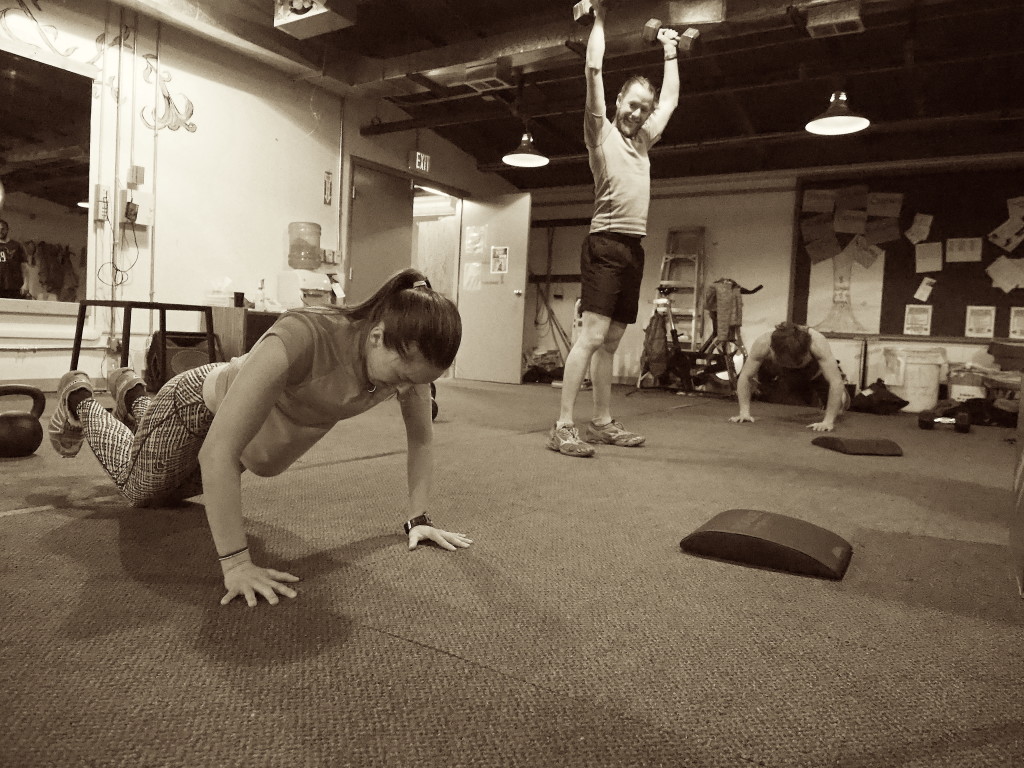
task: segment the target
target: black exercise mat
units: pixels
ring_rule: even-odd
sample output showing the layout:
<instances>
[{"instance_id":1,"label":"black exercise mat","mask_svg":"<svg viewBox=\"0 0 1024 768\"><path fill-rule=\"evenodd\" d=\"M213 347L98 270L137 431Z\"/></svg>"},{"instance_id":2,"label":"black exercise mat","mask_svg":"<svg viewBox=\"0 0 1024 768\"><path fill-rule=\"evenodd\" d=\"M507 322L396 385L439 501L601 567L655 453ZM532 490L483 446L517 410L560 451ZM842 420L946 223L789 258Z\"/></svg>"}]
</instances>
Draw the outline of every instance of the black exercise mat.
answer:
<instances>
[{"instance_id":1,"label":"black exercise mat","mask_svg":"<svg viewBox=\"0 0 1024 768\"><path fill-rule=\"evenodd\" d=\"M812 444L843 453L854 455L903 456L902 448L894 441L887 439L847 438L825 435L812 439Z\"/></svg>"}]
</instances>

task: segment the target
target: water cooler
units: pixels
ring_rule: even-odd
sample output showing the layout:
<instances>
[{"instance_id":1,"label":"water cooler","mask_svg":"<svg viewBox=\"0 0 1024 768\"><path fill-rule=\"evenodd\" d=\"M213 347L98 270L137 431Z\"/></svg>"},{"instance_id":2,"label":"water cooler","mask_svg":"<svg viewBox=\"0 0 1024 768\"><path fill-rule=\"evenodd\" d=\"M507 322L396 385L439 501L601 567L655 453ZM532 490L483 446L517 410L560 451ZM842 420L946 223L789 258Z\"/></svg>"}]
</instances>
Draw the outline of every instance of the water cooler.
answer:
<instances>
[{"instance_id":1,"label":"water cooler","mask_svg":"<svg viewBox=\"0 0 1024 768\"><path fill-rule=\"evenodd\" d=\"M332 288L330 278L325 274L315 271L322 262L322 251L320 247L321 228L319 224L308 222L293 222L288 225L289 244L288 263L289 269L279 273L277 283L278 303L286 309L308 306L329 306L332 302Z\"/></svg>"}]
</instances>

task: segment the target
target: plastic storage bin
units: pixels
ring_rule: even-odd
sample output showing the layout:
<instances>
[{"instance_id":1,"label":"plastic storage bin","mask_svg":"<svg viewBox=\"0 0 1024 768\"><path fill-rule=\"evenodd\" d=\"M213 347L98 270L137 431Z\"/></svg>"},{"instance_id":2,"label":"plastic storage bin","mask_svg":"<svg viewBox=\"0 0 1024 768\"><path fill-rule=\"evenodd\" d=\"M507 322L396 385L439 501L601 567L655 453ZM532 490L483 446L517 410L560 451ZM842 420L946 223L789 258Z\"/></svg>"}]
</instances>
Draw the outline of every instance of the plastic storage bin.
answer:
<instances>
[{"instance_id":1,"label":"plastic storage bin","mask_svg":"<svg viewBox=\"0 0 1024 768\"><path fill-rule=\"evenodd\" d=\"M884 348L886 368L885 383L890 390L909 402L902 411L914 413L932 409L938 402L939 386L943 376L943 367L947 364L945 350L941 348Z\"/></svg>"}]
</instances>

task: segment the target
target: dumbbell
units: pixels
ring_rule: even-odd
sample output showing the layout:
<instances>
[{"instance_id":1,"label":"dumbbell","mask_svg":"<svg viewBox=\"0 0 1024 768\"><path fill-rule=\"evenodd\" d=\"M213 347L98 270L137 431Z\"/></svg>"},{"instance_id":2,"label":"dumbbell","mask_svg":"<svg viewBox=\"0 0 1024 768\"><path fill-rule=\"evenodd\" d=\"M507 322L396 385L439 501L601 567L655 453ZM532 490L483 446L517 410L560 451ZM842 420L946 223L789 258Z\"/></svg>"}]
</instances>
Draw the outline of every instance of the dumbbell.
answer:
<instances>
[{"instance_id":1,"label":"dumbbell","mask_svg":"<svg viewBox=\"0 0 1024 768\"><path fill-rule=\"evenodd\" d=\"M970 413L964 411L957 412L954 416L939 416L933 411L922 411L918 416L918 426L922 429L934 429L936 424L953 424L955 432L962 433L970 433L971 425Z\"/></svg>"},{"instance_id":2,"label":"dumbbell","mask_svg":"<svg viewBox=\"0 0 1024 768\"><path fill-rule=\"evenodd\" d=\"M588 26L592 24L595 18L593 6L591 0L580 0L573 5L573 18L576 23L581 25Z\"/></svg>"},{"instance_id":3,"label":"dumbbell","mask_svg":"<svg viewBox=\"0 0 1024 768\"><path fill-rule=\"evenodd\" d=\"M592 0L580 0L573 5L573 18L575 22L584 26L589 26L593 23L595 16ZM616 0L604 0L605 7L613 7L617 4Z\"/></svg>"},{"instance_id":4,"label":"dumbbell","mask_svg":"<svg viewBox=\"0 0 1024 768\"><path fill-rule=\"evenodd\" d=\"M684 31L680 33L678 44L679 51L685 54L691 53L700 35L700 31L692 27L688 27ZM652 18L644 25L641 34L643 41L652 45L658 43L658 33L664 26L660 19Z\"/></svg>"}]
</instances>

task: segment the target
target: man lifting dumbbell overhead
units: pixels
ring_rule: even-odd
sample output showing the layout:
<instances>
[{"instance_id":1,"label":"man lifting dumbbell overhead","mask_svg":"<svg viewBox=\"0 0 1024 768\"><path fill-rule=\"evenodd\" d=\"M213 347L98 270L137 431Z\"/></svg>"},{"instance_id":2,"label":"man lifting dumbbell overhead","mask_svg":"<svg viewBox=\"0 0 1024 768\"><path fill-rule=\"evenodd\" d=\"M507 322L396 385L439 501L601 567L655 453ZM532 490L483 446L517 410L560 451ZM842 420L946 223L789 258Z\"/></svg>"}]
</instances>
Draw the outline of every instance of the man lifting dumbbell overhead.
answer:
<instances>
[{"instance_id":1,"label":"man lifting dumbbell overhead","mask_svg":"<svg viewBox=\"0 0 1024 768\"><path fill-rule=\"evenodd\" d=\"M657 36L665 55L660 99L651 83L642 75L628 78L616 98L613 121L607 115L602 70L606 44L605 33L606 0L589 0L594 16L586 53L586 99L584 135L595 186L595 201L590 230L581 252L581 294L582 328L565 362L559 417L550 431L547 448L571 457L590 457L595 450L588 442L630 447L643 445L645 437L628 431L610 415L612 360L627 325L636 321L644 261L642 239L645 235L650 197L650 163L647 150L659 139L680 99L677 55L679 34L673 29L660 29ZM585 443L574 424L575 400L589 365L593 388L593 418L586 427Z\"/></svg>"}]
</instances>

